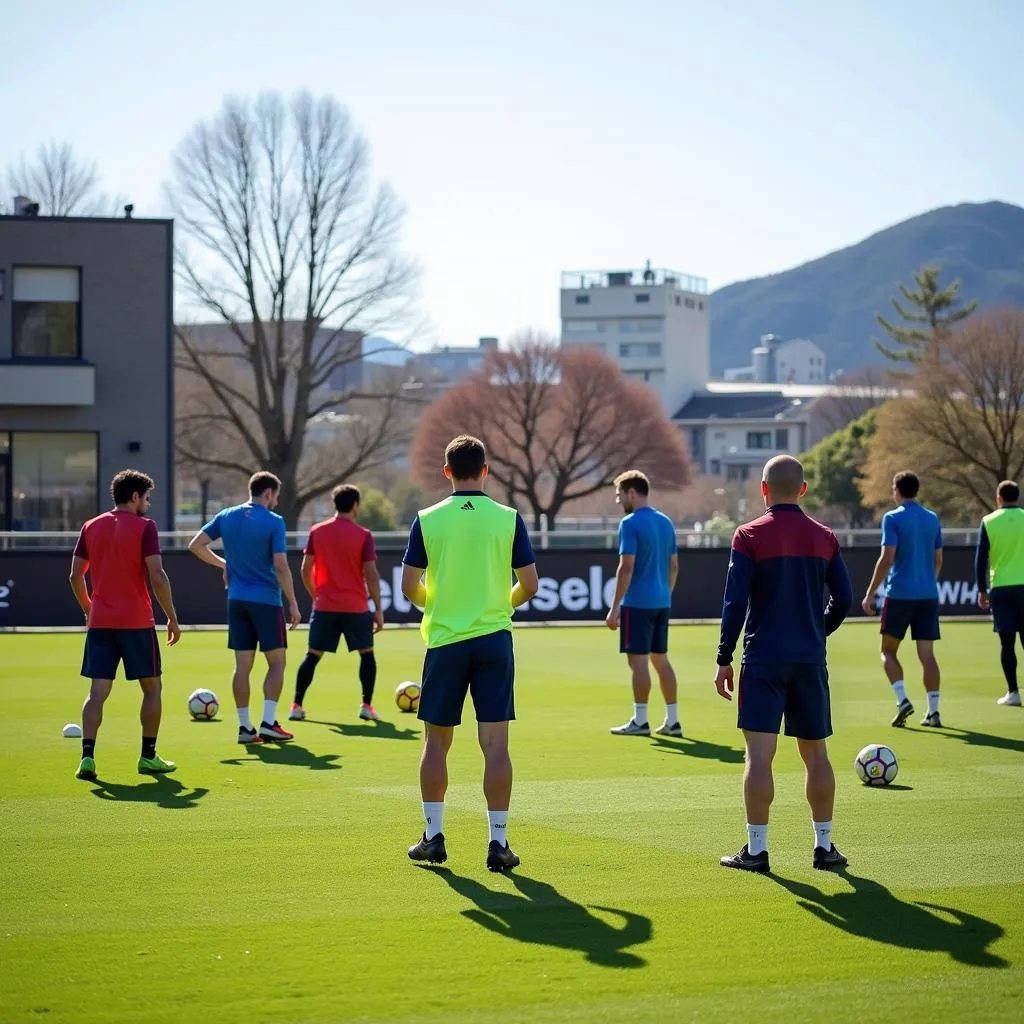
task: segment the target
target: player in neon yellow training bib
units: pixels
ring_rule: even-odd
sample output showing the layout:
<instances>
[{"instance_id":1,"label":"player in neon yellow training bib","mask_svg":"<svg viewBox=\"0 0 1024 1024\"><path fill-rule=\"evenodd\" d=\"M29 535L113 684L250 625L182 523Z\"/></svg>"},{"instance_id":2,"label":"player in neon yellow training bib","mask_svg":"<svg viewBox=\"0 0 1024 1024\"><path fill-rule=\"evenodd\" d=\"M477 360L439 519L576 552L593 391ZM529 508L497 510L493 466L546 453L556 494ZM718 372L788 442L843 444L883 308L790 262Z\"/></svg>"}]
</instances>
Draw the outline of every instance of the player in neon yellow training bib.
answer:
<instances>
[{"instance_id":1,"label":"player in neon yellow training bib","mask_svg":"<svg viewBox=\"0 0 1024 1024\"><path fill-rule=\"evenodd\" d=\"M425 743L419 770L425 827L422 839L408 851L411 860L439 864L447 859L443 826L444 799L448 781L447 758L468 692L472 698L478 723L478 735L485 762L483 786L488 808L490 836L486 864L491 871L505 871L521 863L508 844L506 832L513 771L508 750L508 725L514 718L514 656L511 630L513 609L527 602L538 590L538 577L530 538L519 512L491 500L482 490L488 471L484 445L477 438L465 435L454 438L446 447L444 473L454 489L450 497L418 513L403 560L402 592L423 612L421 631L427 646L418 716L425 724Z\"/></svg>"}]
</instances>

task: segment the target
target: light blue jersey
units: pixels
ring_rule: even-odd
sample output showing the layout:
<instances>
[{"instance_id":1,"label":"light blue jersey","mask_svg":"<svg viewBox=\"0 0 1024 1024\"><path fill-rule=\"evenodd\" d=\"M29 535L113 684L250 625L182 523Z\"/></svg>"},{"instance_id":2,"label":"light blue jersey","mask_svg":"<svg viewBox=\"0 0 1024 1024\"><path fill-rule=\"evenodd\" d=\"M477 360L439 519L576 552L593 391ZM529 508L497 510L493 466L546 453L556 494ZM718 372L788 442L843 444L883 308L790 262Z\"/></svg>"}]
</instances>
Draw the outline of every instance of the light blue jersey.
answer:
<instances>
[{"instance_id":1,"label":"light blue jersey","mask_svg":"<svg viewBox=\"0 0 1024 1024\"><path fill-rule=\"evenodd\" d=\"M223 510L203 527L203 532L213 540L222 539L228 570L228 599L249 601L281 606L282 596L274 565L274 554L287 552L285 519L260 504L250 502Z\"/></svg>"},{"instance_id":2,"label":"light blue jersey","mask_svg":"<svg viewBox=\"0 0 1024 1024\"><path fill-rule=\"evenodd\" d=\"M909 501L884 515L882 522L882 547L893 546L896 550L895 559L885 582L886 597L898 600L930 600L939 598L935 569L935 551L942 548L942 530L940 520L935 513L916 502Z\"/></svg>"}]
</instances>

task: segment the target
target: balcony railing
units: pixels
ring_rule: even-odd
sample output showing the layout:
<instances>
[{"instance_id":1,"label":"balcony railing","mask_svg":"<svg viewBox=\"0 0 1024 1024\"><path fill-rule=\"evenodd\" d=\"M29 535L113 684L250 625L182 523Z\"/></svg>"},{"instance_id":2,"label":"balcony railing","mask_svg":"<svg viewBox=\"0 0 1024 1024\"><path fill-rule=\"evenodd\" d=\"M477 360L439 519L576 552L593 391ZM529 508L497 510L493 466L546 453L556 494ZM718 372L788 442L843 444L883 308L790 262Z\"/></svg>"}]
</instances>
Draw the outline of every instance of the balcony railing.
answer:
<instances>
[{"instance_id":1,"label":"balcony railing","mask_svg":"<svg viewBox=\"0 0 1024 1024\"><path fill-rule=\"evenodd\" d=\"M621 287L639 287L668 286L688 293L704 295L708 293L708 281L704 278L662 268L644 268L608 271L570 271L562 273L561 286L562 290L584 290L598 288Z\"/></svg>"}]
</instances>

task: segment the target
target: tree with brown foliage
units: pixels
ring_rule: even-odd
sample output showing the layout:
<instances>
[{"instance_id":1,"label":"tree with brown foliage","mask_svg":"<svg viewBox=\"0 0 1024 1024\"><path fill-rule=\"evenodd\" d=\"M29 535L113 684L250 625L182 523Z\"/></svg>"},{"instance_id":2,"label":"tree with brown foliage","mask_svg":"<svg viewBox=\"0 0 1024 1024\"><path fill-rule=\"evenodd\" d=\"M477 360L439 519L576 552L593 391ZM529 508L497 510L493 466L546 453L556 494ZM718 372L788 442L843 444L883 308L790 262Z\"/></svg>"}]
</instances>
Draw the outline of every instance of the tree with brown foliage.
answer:
<instances>
[{"instance_id":1,"label":"tree with brown foliage","mask_svg":"<svg viewBox=\"0 0 1024 1024\"><path fill-rule=\"evenodd\" d=\"M615 475L630 467L647 471L655 487L678 488L690 481L690 460L681 433L665 414L656 396L642 384L627 379L616 364L591 348L561 348L555 340L534 332L525 332L514 339L511 349L491 352L480 370L443 394L421 417L409 455L413 476L429 491L437 487L444 448L452 437L463 432L479 436L486 446L495 497L530 511L535 529L541 528L544 517L552 528L565 504L611 486Z\"/></svg>"},{"instance_id":2,"label":"tree with brown foliage","mask_svg":"<svg viewBox=\"0 0 1024 1024\"><path fill-rule=\"evenodd\" d=\"M990 508L997 484L1004 479L1019 479L1024 471L1024 310L1008 310L971 317L958 331L935 336L908 384L909 396L892 401L879 410L864 469L861 489L867 503L880 508L890 503L892 474L903 469L914 469L922 478L922 493L937 510L959 518L972 518Z\"/></svg>"}]
</instances>

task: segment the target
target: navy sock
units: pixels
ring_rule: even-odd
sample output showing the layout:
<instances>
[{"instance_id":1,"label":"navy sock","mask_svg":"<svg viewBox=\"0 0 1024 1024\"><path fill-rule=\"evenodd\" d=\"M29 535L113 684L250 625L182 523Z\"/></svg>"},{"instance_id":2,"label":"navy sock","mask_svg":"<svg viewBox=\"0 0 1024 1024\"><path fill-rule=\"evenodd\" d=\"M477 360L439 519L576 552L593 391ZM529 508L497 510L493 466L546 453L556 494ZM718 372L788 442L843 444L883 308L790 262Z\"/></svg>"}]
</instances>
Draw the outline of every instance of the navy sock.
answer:
<instances>
[{"instance_id":1,"label":"navy sock","mask_svg":"<svg viewBox=\"0 0 1024 1024\"><path fill-rule=\"evenodd\" d=\"M297 671L295 696L294 703L301 706L307 691L313 681L314 674L319 661L319 657L310 652L306 656Z\"/></svg>"},{"instance_id":2,"label":"navy sock","mask_svg":"<svg viewBox=\"0 0 1024 1024\"><path fill-rule=\"evenodd\" d=\"M362 701L366 704L371 704L375 686L377 668L374 651L360 653L359 677L362 690Z\"/></svg>"}]
</instances>

